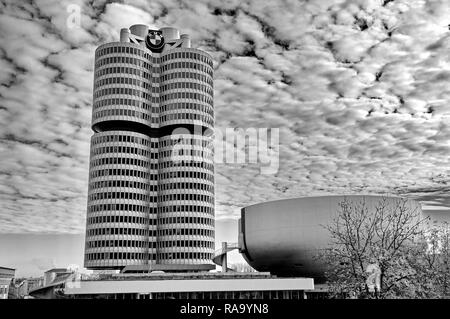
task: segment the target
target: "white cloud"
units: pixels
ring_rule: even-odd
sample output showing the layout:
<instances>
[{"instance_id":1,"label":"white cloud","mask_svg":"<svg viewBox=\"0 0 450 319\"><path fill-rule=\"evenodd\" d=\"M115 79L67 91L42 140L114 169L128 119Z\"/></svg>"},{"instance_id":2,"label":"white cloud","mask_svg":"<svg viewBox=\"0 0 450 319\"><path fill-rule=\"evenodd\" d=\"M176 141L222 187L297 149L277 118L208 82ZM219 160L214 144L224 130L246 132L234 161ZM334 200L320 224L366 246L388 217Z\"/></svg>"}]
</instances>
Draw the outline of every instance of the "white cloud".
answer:
<instances>
[{"instance_id":1,"label":"white cloud","mask_svg":"<svg viewBox=\"0 0 450 319\"><path fill-rule=\"evenodd\" d=\"M76 1L36 1L34 5L7 0L3 5L0 22L0 154L2 161L0 168L0 232L83 232L85 223L92 93L94 47L106 42L118 40L120 28L143 22L158 27L172 25L191 35L193 45L209 51L214 58L216 127L280 127L280 168L276 175L261 175L259 167L219 164L216 168L216 194L217 218L238 218L242 206L268 200L322 194L376 193L404 195L424 200L430 206L449 208L449 175L450 129L448 123L450 112L450 35L448 29L449 1L392 1L383 6L383 1L356 0L350 1L240 1L126 1L122 3ZM80 5L82 15L80 28L67 28L67 7L70 3Z\"/></svg>"}]
</instances>

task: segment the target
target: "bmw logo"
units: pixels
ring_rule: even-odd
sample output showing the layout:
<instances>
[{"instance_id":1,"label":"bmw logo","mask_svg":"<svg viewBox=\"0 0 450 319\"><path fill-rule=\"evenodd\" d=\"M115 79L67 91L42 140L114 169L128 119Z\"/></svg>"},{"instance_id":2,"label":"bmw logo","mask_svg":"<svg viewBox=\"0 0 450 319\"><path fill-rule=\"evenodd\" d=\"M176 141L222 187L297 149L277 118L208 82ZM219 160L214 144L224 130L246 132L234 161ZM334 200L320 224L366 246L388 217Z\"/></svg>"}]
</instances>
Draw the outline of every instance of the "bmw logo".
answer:
<instances>
[{"instance_id":1,"label":"bmw logo","mask_svg":"<svg viewBox=\"0 0 450 319\"><path fill-rule=\"evenodd\" d=\"M148 49L149 49L153 52L161 52L164 46L164 38L161 32L162 31L158 31L150 30L149 31L145 40L146 45Z\"/></svg>"}]
</instances>

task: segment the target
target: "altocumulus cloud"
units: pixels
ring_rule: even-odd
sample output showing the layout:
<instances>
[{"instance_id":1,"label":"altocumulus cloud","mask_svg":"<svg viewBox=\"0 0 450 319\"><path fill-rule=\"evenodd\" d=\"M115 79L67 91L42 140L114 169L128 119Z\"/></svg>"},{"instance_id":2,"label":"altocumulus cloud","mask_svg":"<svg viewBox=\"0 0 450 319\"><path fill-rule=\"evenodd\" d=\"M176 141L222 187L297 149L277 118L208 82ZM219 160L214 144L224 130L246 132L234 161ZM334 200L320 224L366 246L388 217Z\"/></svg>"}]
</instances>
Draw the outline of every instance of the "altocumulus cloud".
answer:
<instances>
[{"instance_id":1,"label":"altocumulus cloud","mask_svg":"<svg viewBox=\"0 0 450 319\"><path fill-rule=\"evenodd\" d=\"M49 232L78 233L84 230L87 189L94 49L103 42L117 41L119 29L139 22L155 26L175 26L190 34L194 44L214 56L216 127L280 127L280 167L275 175L262 175L256 166L219 164L216 168L216 193L217 217L221 219L238 217L240 207L261 201L300 196L338 193L395 194L420 199L429 207L450 207L449 189L450 116L450 5L447 0L247 1L177 1L173 0L112 2L108 1L9 1L0 3L0 157L0 232ZM81 8L81 27L67 28L68 8L72 4Z\"/></svg>"}]
</instances>

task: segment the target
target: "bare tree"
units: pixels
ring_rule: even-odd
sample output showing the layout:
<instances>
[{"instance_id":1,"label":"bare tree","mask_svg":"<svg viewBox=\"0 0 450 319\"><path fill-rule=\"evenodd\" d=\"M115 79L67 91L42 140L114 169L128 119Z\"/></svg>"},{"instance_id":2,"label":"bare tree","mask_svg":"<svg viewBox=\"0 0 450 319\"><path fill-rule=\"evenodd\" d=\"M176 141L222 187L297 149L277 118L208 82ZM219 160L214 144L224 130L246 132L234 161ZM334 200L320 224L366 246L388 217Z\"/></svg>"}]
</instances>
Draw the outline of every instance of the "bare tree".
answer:
<instances>
[{"instance_id":1,"label":"bare tree","mask_svg":"<svg viewBox=\"0 0 450 319\"><path fill-rule=\"evenodd\" d=\"M331 295L337 297L350 297L363 298L372 296L369 292L365 284L367 277L366 268L369 263L376 263L381 271L381 289L375 297L386 298L404 297L404 293L410 285L417 271L410 263L417 250L417 240L423 235L426 219L422 218L420 210L416 207L412 207L407 200L399 198L393 204L384 198L377 203L374 209L369 209L365 199L359 202L352 202L346 198L339 204L338 213L329 225L323 226L329 231L331 238L331 246L323 252L321 256L330 267L326 273Z\"/></svg>"},{"instance_id":2,"label":"bare tree","mask_svg":"<svg viewBox=\"0 0 450 319\"><path fill-rule=\"evenodd\" d=\"M418 242L418 248L413 257L415 262L412 265L418 275L416 279L416 294L424 298L446 298L450 297L450 228L447 222L441 225L430 227L423 235L422 240Z\"/></svg>"}]
</instances>

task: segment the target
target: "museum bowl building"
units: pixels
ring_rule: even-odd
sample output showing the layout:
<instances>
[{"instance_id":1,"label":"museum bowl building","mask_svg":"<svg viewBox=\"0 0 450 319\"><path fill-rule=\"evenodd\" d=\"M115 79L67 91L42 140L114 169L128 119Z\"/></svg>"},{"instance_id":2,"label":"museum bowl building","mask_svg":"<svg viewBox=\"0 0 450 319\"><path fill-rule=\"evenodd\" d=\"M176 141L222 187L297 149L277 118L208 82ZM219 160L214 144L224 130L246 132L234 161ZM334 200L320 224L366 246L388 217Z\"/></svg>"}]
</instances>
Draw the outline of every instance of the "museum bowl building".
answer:
<instances>
[{"instance_id":1,"label":"museum bowl building","mask_svg":"<svg viewBox=\"0 0 450 319\"><path fill-rule=\"evenodd\" d=\"M249 264L255 269L262 272L267 272L282 277L313 277L317 283L323 279L326 266L317 258L320 250L329 246L331 240L328 230L324 227L330 223L339 210L339 205L345 199L352 203L360 203L364 201L369 212L374 212L381 200L385 199L388 208L394 208L402 199L398 197L366 196L361 195L357 196L328 196L299 198L266 202L249 206L242 209L239 224L239 250ZM413 200L407 200L406 203L410 209L417 209L422 214L421 205Z\"/></svg>"}]
</instances>

